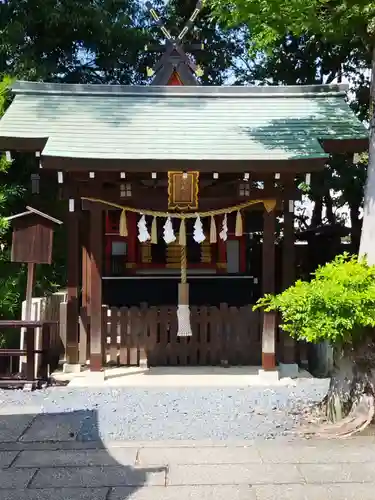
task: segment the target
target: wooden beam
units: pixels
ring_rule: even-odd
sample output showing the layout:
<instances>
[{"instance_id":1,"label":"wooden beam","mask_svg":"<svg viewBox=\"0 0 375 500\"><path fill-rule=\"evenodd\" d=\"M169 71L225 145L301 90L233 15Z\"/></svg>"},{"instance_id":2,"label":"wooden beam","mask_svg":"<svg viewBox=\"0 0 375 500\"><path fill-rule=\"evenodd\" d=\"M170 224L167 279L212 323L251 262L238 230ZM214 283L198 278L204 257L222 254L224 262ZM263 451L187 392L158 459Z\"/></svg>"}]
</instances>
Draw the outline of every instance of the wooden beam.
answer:
<instances>
[{"instance_id":1,"label":"wooden beam","mask_svg":"<svg viewBox=\"0 0 375 500\"><path fill-rule=\"evenodd\" d=\"M48 169L55 169L63 171L87 171L122 172L120 171L145 173L152 172L167 172L173 170L180 170L184 171L195 170L202 172L230 172L234 173L255 172L269 173L278 172L289 172L302 173L311 172L324 169L327 159L323 158L280 160L200 160L188 159L184 160L176 159L163 159L159 160L151 159L108 159L53 157L45 156L42 158L43 168Z\"/></svg>"},{"instance_id":2,"label":"wooden beam","mask_svg":"<svg viewBox=\"0 0 375 500\"><path fill-rule=\"evenodd\" d=\"M263 222L264 226L263 233L262 262L262 290L263 294L271 294L275 293L275 241L276 219L276 211L267 212L265 209ZM263 318L262 345L262 366L265 371L274 370L276 365L275 354L276 313L264 313Z\"/></svg>"},{"instance_id":3,"label":"wooden beam","mask_svg":"<svg viewBox=\"0 0 375 500\"><path fill-rule=\"evenodd\" d=\"M129 183L140 185L142 181L148 180L152 180L151 175L152 171L144 172L112 171L114 170L103 169L105 170L95 170L95 179L90 179L87 171L83 170L77 170L71 171L64 175L64 184L71 182L89 182L91 186L94 183L100 182L104 184L109 183L117 184L131 182ZM263 181L270 179L272 175L259 172L247 172L251 175L249 181L244 181L242 173L225 172L221 172L218 180L213 179L213 172L201 171L199 181L201 186L208 186L214 184L217 186L232 182L240 183L240 182ZM164 183L157 187L166 187L168 182L168 176L166 171L157 175L157 182ZM50 175L51 179L55 180L57 174L50 170L42 172L45 175ZM121 172L125 173L125 178L121 178Z\"/></svg>"},{"instance_id":4,"label":"wooden beam","mask_svg":"<svg viewBox=\"0 0 375 500\"><path fill-rule=\"evenodd\" d=\"M369 146L369 142L367 138L361 139L334 140L333 139L320 141L321 144L325 152L330 153L342 154L349 153L359 153L367 151Z\"/></svg>"},{"instance_id":5,"label":"wooden beam","mask_svg":"<svg viewBox=\"0 0 375 500\"><path fill-rule=\"evenodd\" d=\"M103 248L103 213L101 204L92 203L90 209L90 255L91 273L90 280L90 299L91 297L90 312L91 317L90 326L90 371L101 371L103 367L102 336L102 270Z\"/></svg>"},{"instance_id":6,"label":"wooden beam","mask_svg":"<svg viewBox=\"0 0 375 500\"><path fill-rule=\"evenodd\" d=\"M79 307L78 297L79 295L79 229L80 207L80 202L73 199L75 211L68 211L67 222L67 250L68 254L67 259L67 325L66 352L66 359L68 364L78 364L78 329Z\"/></svg>"},{"instance_id":7,"label":"wooden beam","mask_svg":"<svg viewBox=\"0 0 375 500\"><path fill-rule=\"evenodd\" d=\"M162 203L166 206L167 200L166 194L167 190L167 183L155 187L142 185L139 179L131 181L127 180L122 182L118 179L113 179L113 173L102 176L107 179L107 183L103 185L101 173L97 173L95 180L76 181L72 181L77 187L79 197L89 197L109 200L115 203L132 205L137 206L137 201L142 200L142 204L138 203L140 208L145 208L143 205L143 200L146 199L150 209L153 208L153 204L157 203L159 209L163 209ZM229 182L216 182L216 185L203 187L206 181L200 181L199 198L200 204L205 204L208 206L213 204L217 205L219 201L223 207L226 201L233 200L235 204L243 202L246 199L239 196L238 180ZM249 200L266 199L274 199L283 200L285 192L279 187L273 187L265 189L250 188L250 195L245 198ZM128 198L120 198L120 184L128 182L131 186L131 190L132 196ZM61 197L66 200L72 196L70 182L67 182L62 188ZM290 199L301 200L302 196L300 190L295 187L287 192Z\"/></svg>"},{"instance_id":8,"label":"wooden beam","mask_svg":"<svg viewBox=\"0 0 375 500\"><path fill-rule=\"evenodd\" d=\"M167 204L167 187L154 189L147 187L131 186L131 192L132 196L128 198L120 197L120 190L119 186L109 186L104 188L86 183L79 183L79 197L86 197L104 199L125 205L132 205L145 208L145 200L147 200L147 204L150 208L155 204L161 209L163 204ZM231 199L235 204L241 203L247 200L270 199L276 199L283 200L283 193L281 189L274 188L272 189L252 189L248 197L239 196L237 190L229 189L225 190L225 186L215 191L199 196L199 205L206 205L225 206ZM297 200L301 198L300 194L296 189L289 195L291 199ZM63 190L62 194L65 199L69 198L70 192L69 185Z\"/></svg>"},{"instance_id":9,"label":"wooden beam","mask_svg":"<svg viewBox=\"0 0 375 500\"><path fill-rule=\"evenodd\" d=\"M111 200L106 198L106 201L129 207L134 208L140 211L144 210L167 211L167 201L162 200L157 203L150 204L145 201L143 203L138 200L131 201L130 199L121 199ZM207 201L202 200L199 204L199 212L231 207L247 200L230 198L228 199L218 199ZM98 203L87 200L82 200L82 210L90 210L90 206L94 203L101 205L103 210L108 210L112 208L105 203ZM245 210L251 210L258 211L263 210L263 203L258 203L251 206ZM282 212L282 200L277 200L275 211Z\"/></svg>"},{"instance_id":10,"label":"wooden beam","mask_svg":"<svg viewBox=\"0 0 375 500\"><path fill-rule=\"evenodd\" d=\"M0 137L0 150L3 151L31 152L42 152L47 142L47 138L31 138L9 137Z\"/></svg>"},{"instance_id":11,"label":"wooden beam","mask_svg":"<svg viewBox=\"0 0 375 500\"><path fill-rule=\"evenodd\" d=\"M193 43L191 44L183 44L182 46L185 52L195 52L197 51L204 50L204 44L202 43ZM154 44L156 45L148 45L147 47L147 51L154 52L164 52L166 47L165 44L158 44L160 45Z\"/></svg>"}]
</instances>

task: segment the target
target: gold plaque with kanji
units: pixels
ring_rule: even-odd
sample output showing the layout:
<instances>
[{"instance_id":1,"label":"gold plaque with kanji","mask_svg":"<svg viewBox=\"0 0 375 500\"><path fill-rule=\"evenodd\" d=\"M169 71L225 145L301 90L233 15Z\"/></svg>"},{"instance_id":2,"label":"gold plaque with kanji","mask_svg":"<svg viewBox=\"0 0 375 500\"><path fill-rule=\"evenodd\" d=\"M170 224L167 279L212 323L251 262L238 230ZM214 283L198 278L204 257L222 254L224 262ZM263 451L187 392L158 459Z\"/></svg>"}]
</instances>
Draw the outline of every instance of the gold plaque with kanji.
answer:
<instances>
[{"instance_id":1,"label":"gold plaque with kanji","mask_svg":"<svg viewBox=\"0 0 375 500\"><path fill-rule=\"evenodd\" d=\"M183 210L197 210L198 208L199 175L198 171L188 172L169 171L168 174L168 209L172 210L176 209Z\"/></svg>"}]
</instances>

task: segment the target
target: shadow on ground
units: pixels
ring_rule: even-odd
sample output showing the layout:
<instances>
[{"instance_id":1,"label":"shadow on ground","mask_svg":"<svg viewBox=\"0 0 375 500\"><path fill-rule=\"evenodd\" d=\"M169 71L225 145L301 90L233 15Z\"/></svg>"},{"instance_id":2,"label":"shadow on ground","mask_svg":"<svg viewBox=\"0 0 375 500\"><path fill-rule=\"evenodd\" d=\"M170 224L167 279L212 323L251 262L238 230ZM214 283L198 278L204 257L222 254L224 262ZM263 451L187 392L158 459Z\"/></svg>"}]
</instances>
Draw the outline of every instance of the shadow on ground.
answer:
<instances>
[{"instance_id":1,"label":"shadow on ground","mask_svg":"<svg viewBox=\"0 0 375 500\"><path fill-rule=\"evenodd\" d=\"M104 442L100 439L97 414L96 410L82 410L69 412L44 414L39 411L30 412L30 407L25 408L21 406L4 408L0 408L0 500L51 500L102 500L111 499L122 500L133 498L133 494L141 488L152 485L165 486L166 467L145 468L137 467L137 452L135 448L127 447L111 447L108 451Z\"/></svg>"}]
</instances>

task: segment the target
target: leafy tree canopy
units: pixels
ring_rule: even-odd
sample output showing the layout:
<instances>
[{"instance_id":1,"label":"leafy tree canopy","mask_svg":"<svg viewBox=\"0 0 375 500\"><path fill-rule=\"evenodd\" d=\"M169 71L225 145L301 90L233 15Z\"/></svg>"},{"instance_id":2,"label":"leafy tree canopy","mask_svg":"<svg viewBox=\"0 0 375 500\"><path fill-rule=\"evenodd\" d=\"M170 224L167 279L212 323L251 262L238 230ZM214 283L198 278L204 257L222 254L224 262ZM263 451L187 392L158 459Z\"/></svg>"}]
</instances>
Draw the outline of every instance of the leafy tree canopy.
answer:
<instances>
[{"instance_id":1,"label":"leafy tree canopy","mask_svg":"<svg viewBox=\"0 0 375 500\"><path fill-rule=\"evenodd\" d=\"M208 0L211 5L213 14L224 26L247 26L249 33L248 41L251 55L254 61L255 71L250 71L253 77L251 83L272 84L296 84L329 83L344 78L350 82L356 98L351 103L353 109L361 120L367 120L373 125L370 129L370 136L375 125L375 119L371 119L370 95L375 110L375 88L370 90L369 70L375 71L375 0ZM359 213L361 207L367 162L364 158L354 163L350 157L341 157L332 161L329 169L322 174L331 185L318 178L320 186L338 190L342 195L336 200L342 206L349 202L352 234L353 251L357 251L359 244L361 224ZM369 158L370 167L367 182L369 196L366 205L363 229L361 240L361 254L368 257L372 254L370 241L372 213L370 202L373 196L375 181L373 177L375 154L370 151ZM333 205L329 190L325 192L319 192L316 181L311 191L311 197L315 203L315 213L321 220L323 201L325 202L329 221L333 223ZM375 255L369 260L374 263ZM356 181L351 185L351 177Z\"/></svg>"},{"instance_id":2,"label":"leafy tree canopy","mask_svg":"<svg viewBox=\"0 0 375 500\"><path fill-rule=\"evenodd\" d=\"M305 84L309 85L329 83L343 79L351 83L350 105L360 120L369 120L369 69L371 65L371 54L361 40L343 39L334 43L325 41L314 35L306 35L295 37L289 35L279 38L267 54L259 54L246 74L236 70L237 83L265 85L292 85ZM358 252L361 224L360 211L362 204L368 157L363 155L353 161L353 155L338 154L331 157L325 170L313 174L310 189L305 185L305 192L314 204L311 225L319 225L325 222L332 224L346 220L351 221L351 252ZM297 214L297 220L303 230L308 226L303 210Z\"/></svg>"},{"instance_id":3,"label":"leafy tree canopy","mask_svg":"<svg viewBox=\"0 0 375 500\"><path fill-rule=\"evenodd\" d=\"M363 338L367 328L375 326L375 267L367 265L363 260L345 254L337 257L334 261L321 267L314 273L314 277L310 282L304 281L298 281L291 287L277 296L267 295L259 300L255 308L263 308L266 312L279 311L282 317L282 329L298 340L303 340L315 343L326 340L339 345L360 343Z\"/></svg>"},{"instance_id":4,"label":"leafy tree canopy","mask_svg":"<svg viewBox=\"0 0 375 500\"><path fill-rule=\"evenodd\" d=\"M28 80L61 81L72 83L121 83L126 84L141 83L145 76L142 65L143 46L149 41L149 34L146 29L145 10L138 0L63 0L10 0L0 5L0 73L13 75Z\"/></svg>"},{"instance_id":5,"label":"leafy tree canopy","mask_svg":"<svg viewBox=\"0 0 375 500\"><path fill-rule=\"evenodd\" d=\"M6 106L8 98L8 94L7 90L11 82L11 78L7 77L0 81L0 119L4 113ZM3 209L8 199L12 193L10 187L4 184L0 184L0 208ZM0 155L0 173L6 173L11 163L7 161L5 155ZM0 238L8 226L4 218L0 216Z\"/></svg>"},{"instance_id":6,"label":"leafy tree canopy","mask_svg":"<svg viewBox=\"0 0 375 500\"><path fill-rule=\"evenodd\" d=\"M213 8L214 16L227 25L233 26L243 24L249 25L251 33L251 47L262 50L273 46L278 38L288 33L299 36L310 32L321 38L333 41L349 37L353 39L358 38L370 42L370 38L375 30L375 1L363 0L209 0Z\"/></svg>"},{"instance_id":7,"label":"leafy tree canopy","mask_svg":"<svg viewBox=\"0 0 375 500\"><path fill-rule=\"evenodd\" d=\"M4 248L5 244L4 236L8 228L8 224L2 214L7 211L7 208L10 201L19 194L19 187L6 183L0 183L0 317L4 318L7 315L14 315L19 306L20 292L20 281L22 281L22 274L16 271L13 267L8 265L9 253L8 249ZM4 78L0 83L0 119L3 114L7 104L8 98L7 89L11 82L11 78ZM0 155L0 175L5 178L11 164L4 155ZM4 342L4 337L0 334L0 347L2 347Z\"/></svg>"}]
</instances>

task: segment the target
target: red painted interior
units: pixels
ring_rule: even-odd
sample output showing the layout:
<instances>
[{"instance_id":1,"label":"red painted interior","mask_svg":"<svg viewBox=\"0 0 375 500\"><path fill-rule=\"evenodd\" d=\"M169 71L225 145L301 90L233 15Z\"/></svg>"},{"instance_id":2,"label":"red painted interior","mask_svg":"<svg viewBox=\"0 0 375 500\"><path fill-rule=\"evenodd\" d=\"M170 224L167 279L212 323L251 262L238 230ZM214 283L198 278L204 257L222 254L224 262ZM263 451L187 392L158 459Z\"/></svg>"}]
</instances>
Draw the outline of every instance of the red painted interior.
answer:
<instances>
[{"instance_id":1,"label":"red painted interior","mask_svg":"<svg viewBox=\"0 0 375 500\"><path fill-rule=\"evenodd\" d=\"M171 76L167 84L169 86L182 86L183 84L177 72L175 71L174 71Z\"/></svg>"},{"instance_id":2,"label":"red painted interior","mask_svg":"<svg viewBox=\"0 0 375 500\"><path fill-rule=\"evenodd\" d=\"M150 269L158 269L165 268L166 265L154 263L142 263L140 260L140 255L138 251L138 243L137 236L138 232L137 225L137 217L135 213L129 212L127 215L128 238L124 238L119 235L119 212L107 212L105 228L105 262L106 274L109 275L111 267L111 254L112 242L117 241L127 241L128 245L127 263L135 264L135 268ZM211 263L189 264L189 268L196 269L208 269L216 268L218 263L225 263L227 259L226 254L226 242L218 238L217 244L218 252L218 258L217 263L213 254ZM246 249L245 236L239 238L240 242L239 268L241 273L245 273L246 269ZM238 239L234 234L228 232L228 239ZM226 273L225 269L221 268L217 268L218 273ZM221 227L221 219L218 223L218 227ZM127 271L132 272L131 267Z\"/></svg>"}]
</instances>

